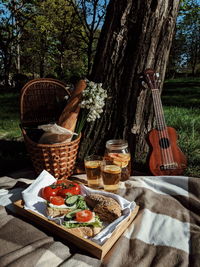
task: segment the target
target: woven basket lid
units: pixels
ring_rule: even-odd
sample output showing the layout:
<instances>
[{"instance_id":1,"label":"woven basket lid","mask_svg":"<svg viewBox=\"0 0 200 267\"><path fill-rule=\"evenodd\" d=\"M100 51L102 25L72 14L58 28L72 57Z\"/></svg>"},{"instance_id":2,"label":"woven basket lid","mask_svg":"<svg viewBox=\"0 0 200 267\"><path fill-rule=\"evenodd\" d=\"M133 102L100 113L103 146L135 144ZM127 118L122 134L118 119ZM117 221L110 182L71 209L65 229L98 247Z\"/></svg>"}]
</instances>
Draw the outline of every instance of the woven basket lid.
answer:
<instances>
[{"instance_id":1,"label":"woven basket lid","mask_svg":"<svg viewBox=\"0 0 200 267\"><path fill-rule=\"evenodd\" d=\"M65 99L70 93L66 88L66 84L57 80L48 78L41 78L39 79L35 79L30 81L23 87L21 91L20 102L20 116L21 124L25 126L26 125L31 125L31 126L53 122L57 121L66 103Z\"/></svg>"}]
</instances>

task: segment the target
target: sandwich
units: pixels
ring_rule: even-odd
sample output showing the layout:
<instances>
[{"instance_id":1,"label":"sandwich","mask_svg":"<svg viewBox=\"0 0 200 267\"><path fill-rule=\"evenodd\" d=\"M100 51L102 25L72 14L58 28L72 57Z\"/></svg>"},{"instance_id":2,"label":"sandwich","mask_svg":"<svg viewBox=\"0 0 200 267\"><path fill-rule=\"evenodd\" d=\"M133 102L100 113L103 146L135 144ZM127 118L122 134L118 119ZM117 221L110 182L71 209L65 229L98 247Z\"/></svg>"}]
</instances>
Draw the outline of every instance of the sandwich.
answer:
<instances>
[{"instance_id":1,"label":"sandwich","mask_svg":"<svg viewBox=\"0 0 200 267\"><path fill-rule=\"evenodd\" d=\"M83 210L88 208L85 201L83 196L81 195L73 195L69 193L67 193L65 198L64 198L60 196L52 196L48 202L47 203L46 211L47 215L54 218L56 217L60 217L69 213L75 210Z\"/></svg>"},{"instance_id":2,"label":"sandwich","mask_svg":"<svg viewBox=\"0 0 200 267\"><path fill-rule=\"evenodd\" d=\"M70 233L76 234L82 237L92 237L96 235L96 234L100 232L103 226L102 223L97 215L93 212L88 209L83 210L79 209L72 211L64 216L64 219L63 226L67 228Z\"/></svg>"},{"instance_id":3,"label":"sandwich","mask_svg":"<svg viewBox=\"0 0 200 267\"><path fill-rule=\"evenodd\" d=\"M67 192L65 199L60 196L52 196L47 203L47 209L46 207L47 215L52 218L64 216L63 221L63 226L67 228L70 233L76 234L82 237L92 237L101 231L102 227L102 223L97 215L89 209L84 198L84 196L80 195L73 195Z\"/></svg>"},{"instance_id":4,"label":"sandwich","mask_svg":"<svg viewBox=\"0 0 200 267\"><path fill-rule=\"evenodd\" d=\"M122 215L122 211L121 207L117 201L113 198L104 196L100 194L92 194L85 196L84 201L85 199L86 205L92 210L76 210L69 213L64 216L64 221L63 225L72 233L76 234L82 237L93 237L102 230L103 222L111 223Z\"/></svg>"}]
</instances>

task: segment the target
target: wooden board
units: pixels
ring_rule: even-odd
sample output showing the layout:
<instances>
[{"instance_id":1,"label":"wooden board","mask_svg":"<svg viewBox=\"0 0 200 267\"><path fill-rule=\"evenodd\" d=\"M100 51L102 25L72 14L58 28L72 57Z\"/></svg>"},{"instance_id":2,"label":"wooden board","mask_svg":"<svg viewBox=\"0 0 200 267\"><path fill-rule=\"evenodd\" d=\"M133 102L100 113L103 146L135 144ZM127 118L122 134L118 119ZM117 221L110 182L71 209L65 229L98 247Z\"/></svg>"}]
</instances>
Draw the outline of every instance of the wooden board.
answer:
<instances>
[{"instance_id":1,"label":"wooden board","mask_svg":"<svg viewBox=\"0 0 200 267\"><path fill-rule=\"evenodd\" d=\"M71 242L80 248L85 250L87 251L96 257L100 259L102 259L107 253L122 234L133 221L137 214L140 206L136 206L136 207L129 217L124 220L114 231L111 237L101 246L94 242L89 239L83 238L77 235L71 233L65 228L59 225L58 225L54 222L49 220L45 217L34 212L30 210L27 210L23 208L23 200L19 200L13 203L17 213L21 215L43 227L51 232L51 233L56 235Z\"/></svg>"}]
</instances>

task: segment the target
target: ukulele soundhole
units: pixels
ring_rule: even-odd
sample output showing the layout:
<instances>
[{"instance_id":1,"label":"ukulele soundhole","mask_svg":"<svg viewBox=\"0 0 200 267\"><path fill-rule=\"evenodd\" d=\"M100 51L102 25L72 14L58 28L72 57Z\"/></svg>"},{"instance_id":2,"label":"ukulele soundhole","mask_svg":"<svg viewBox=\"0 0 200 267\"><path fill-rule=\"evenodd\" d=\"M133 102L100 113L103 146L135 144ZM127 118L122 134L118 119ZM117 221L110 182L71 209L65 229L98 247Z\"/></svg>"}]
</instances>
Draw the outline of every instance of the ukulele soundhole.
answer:
<instances>
[{"instance_id":1,"label":"ukulele soundhole","mask_svg":"<svg viewBox=\"0 0 200 267\"><path fill-rule=\"evenodd\" d=\"M159 144L162 149L167 149L170 145L169 139L164 137L165 138L161 138L159 141Z\"/></svg>"}]
</instances>

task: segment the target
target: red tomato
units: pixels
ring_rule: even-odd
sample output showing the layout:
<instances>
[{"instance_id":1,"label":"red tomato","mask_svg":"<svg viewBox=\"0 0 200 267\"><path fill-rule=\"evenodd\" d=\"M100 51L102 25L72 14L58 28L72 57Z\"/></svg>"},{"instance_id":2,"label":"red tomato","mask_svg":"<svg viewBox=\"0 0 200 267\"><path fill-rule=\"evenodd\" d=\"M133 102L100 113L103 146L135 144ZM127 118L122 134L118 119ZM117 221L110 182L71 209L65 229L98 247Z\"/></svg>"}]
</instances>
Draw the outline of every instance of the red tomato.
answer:
<instances>
[{"instance_id":1,"label":"red tomato","mask_svg":"<svg viewBox=\"0 0 200 267\"><path fill-rule=\"evenodd\" d=\"M92 219L93 215L91 211L89 210L83 210L76 213L76 220L80 222L87 222Z\"/></svg>"},{"instance_id":2,"label":"red tomato","mask_svg":"<svg viewBox=\"0 0 200 267\"><path fill-rule=\"evenodd\" d=\"M60 188L58 188L54 185L50 185L52 186L47 186L43 188L42 187L41 194L41 195L44 199L49 200L50 200L50 197L55 196L56 196L59 189Z\"/></svg>"},{"instance_id":3,"label":"red tomato","mask_svg":"<svg viewBox=\"0 0 200 267\"><path fill-rule=\"evenodd\" d=\"M58 195L63 197L65 198L67 193L72 193L70 194L76 195L80 194L80 185L76 183L69 181L68 180L68 184L63 185L61 189L59 189L58 194Z\"/></svg>"},{"instance_id":4,"label":"red tomato","mask_svg":"<svg viewBox=\"0 0 200 267\"><path fill-rule=\"evenodd\" d=\"M60 196L54 196L50 197L50 203L52 203L54 205L59 205L57 206L63 205L65 201L64 198L63 198Z\"/></svg>"},{"instance_id":5,"label":"red tomato","mask_svg":"<svg viewBox=\"0 0 200 267\"><path fill-rule=\"evenodd\" d=\"M57 180L55 184L61 186L63 186L69 183L69 180L65 179L61 180Z\"/></svg>"}]
</instances>

